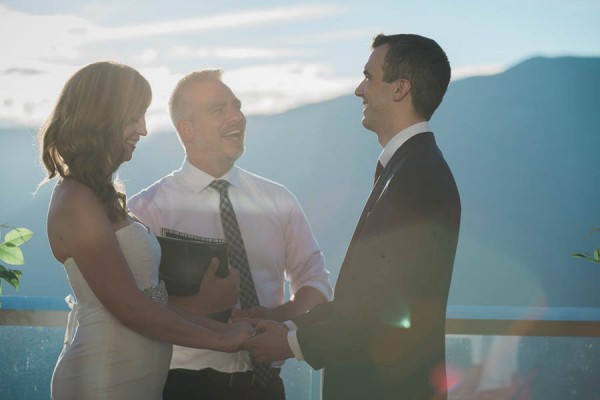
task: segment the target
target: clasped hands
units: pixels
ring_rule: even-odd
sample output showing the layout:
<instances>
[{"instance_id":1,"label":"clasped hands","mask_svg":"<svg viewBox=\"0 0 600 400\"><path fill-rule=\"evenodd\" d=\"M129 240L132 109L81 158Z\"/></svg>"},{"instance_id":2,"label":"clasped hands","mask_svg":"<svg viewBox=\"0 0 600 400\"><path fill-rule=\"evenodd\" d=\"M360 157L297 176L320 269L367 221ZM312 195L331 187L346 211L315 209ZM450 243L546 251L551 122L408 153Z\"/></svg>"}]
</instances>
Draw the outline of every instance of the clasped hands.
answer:
<instances>
[{"instance_id":1,"label":"clasped hands","mask_svg":"<svg viewBox=\"0 0 600 400\"><path fill-rule=\"evenodd\" d=\"M284 323L271 320L251 318L246 316L241 315L248 314L258 313L265 307L255 307L255 308L243 310L237 309L232 309L232 322L245 321L249 323L253 326L252 336L245 341L241 346L241 350L246 350L257 360L261 362L269 363L295 357L289 346L287 337L288 333L288 328Z\"/></svg>"},{"instance_id":2,"label":"clasped hands","mask_svg":"<svg viewBox=\"0 0 600 400\"><path fill-rule=\"evenodd\" d=\"M233 336L243 340L247 334L245 341L240 345L239 349L249 351L256 360L268 363L294 357L287 340L288 329L285 324L278 322L282 317L280 309L259 306L245 309L231 308L237 303L239 294L239 270L230 267L230 274L225 278L220 278L216 276L218 264L218 258L213 258L210 263L197 295L186 297L173 298L177 305L195 314L205 315L209 313L227 309L231 309L231 323L244 322L252 326L253 330L243 329L238 325L230 332ZM242 337L238 336L241 332Z\"/></svg>"}]
</instances>

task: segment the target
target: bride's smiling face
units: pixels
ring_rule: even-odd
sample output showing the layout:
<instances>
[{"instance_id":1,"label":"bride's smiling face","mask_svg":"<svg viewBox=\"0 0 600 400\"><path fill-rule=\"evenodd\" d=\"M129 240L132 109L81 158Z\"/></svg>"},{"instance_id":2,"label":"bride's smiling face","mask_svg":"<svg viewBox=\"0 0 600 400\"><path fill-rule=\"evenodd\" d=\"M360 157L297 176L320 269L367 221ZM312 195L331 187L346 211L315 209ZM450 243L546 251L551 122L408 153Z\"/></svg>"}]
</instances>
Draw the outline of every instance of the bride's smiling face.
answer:
<instances>
[{"instance_id":1,"label":"bride's smiling face","mask_svg":"<svg viewBox=\"0 0 600 400\"><path fill-rule=\"evenodd\" d=\"M123 162L131 160L138 141L140 140L141 136L146 136L147 134L146 123L145 118L145 114L133 116L130 120L126 125L122 135L123 139Z\"/></svg>"}]
</instances>

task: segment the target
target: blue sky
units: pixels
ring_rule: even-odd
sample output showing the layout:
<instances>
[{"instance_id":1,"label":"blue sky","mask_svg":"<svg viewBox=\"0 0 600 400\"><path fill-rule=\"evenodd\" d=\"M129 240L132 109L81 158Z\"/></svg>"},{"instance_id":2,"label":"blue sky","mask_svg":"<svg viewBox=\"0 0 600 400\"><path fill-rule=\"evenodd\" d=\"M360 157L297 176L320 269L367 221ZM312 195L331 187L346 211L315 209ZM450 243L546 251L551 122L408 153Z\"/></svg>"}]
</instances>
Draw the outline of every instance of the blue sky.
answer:
<instances>
[{"instance_id":1,"label":"blue sky","mask_svg":"<svg viewBox=\"0 0 600 400\"><path fill-rule=\"evenodd\" d=\"M242 100L247 114L269 114L351 93L360 80L364 63L368 57L370 40L377 33L417 33L434 38L446 51L453 67L453 79L476 75L497 73L531 56L600 56L600 0L441 1L361 1L355 0L333 1L197 1L187 0L155 1L102 0L0 1L0 126L24 125L37 127L48 114L64 83L73 72L91 62L108 59L120 61L139 69L153 87L154 99L148 114L148 124L151 131L169 127L166 106L170 91L181 75L196 69L218 67L226 69L225 80Z\"/></svg>"}]
</instances>

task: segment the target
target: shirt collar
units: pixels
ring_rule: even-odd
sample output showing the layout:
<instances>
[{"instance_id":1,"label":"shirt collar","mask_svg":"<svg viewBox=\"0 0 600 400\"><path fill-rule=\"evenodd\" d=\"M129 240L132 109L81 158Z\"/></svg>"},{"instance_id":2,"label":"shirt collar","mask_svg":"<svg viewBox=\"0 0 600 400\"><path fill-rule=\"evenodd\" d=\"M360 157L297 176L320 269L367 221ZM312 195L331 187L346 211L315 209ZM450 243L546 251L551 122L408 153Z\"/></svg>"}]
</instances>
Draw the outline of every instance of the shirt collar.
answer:
<instances>
[{"instance_id":1,"label":"shirt collar","mask_svg":"<svg viewBox=\"0 0 600 400\"><path fill-rule=\"evenodd\" d=\"M239 168L235 165L221 177L214 177L193 165L186 159L185 159L181 167L180 172L182 178L188 187L192 188L196 191L199 192L208 187L210 183L216 179L222 179L227 181L234 187L239 187Z\"/></svg>"},{"instance_id":2,"label":"shirt collar","mask_svg":"<svg viewBox=\"0 0 600 400\"><path fill-rule=\"evenodd\" d=\"M409 139L417 134L424 132L428 132L429 128L428 121L423 121L410 126L404 129L395 135L386 145L381 153L379 157L379 162L385 167L396 151Z\"/></svg>"}]
</instances>

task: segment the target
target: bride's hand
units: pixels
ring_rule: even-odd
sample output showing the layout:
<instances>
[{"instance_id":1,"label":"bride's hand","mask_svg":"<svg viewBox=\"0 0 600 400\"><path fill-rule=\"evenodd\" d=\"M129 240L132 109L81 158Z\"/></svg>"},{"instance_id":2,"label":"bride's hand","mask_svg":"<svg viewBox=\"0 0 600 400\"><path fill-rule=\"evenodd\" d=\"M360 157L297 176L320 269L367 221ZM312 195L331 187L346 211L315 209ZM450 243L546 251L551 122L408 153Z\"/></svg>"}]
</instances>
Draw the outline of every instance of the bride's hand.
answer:
<instances>
[{"instance_id":1,"label":"bride's hand","mask_svg":"<svg viewBox=\"0 0 600 400\"><path fill-rule=\"evenodd\" d=\"M254 328L250 323L246 321L240 322L235 322L228 325L228 329L224 332L220 334L220 336L222 347L221 351L230 352L230 353L240 351L242 345L245 341L253 336L254 332Z\"/></svg>"}]
</instances>

